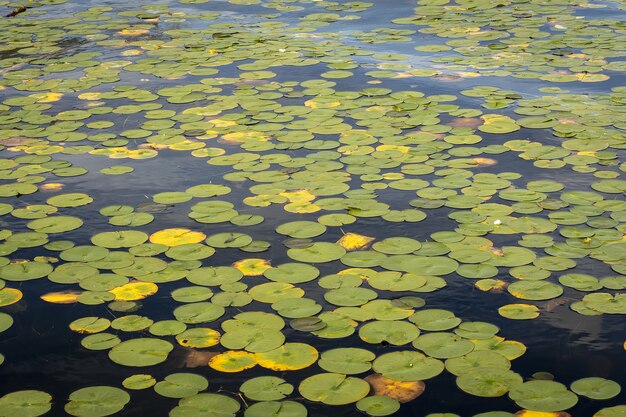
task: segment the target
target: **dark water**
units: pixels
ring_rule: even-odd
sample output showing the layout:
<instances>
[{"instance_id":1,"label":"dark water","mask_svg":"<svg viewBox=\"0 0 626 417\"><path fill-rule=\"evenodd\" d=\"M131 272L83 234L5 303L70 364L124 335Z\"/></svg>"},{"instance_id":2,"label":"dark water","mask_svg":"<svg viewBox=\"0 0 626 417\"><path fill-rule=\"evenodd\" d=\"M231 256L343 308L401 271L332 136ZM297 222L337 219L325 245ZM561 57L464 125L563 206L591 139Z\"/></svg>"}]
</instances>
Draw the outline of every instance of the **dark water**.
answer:
<instances>
[{"instance_id":1,"label":"dark water","mask_svg":"<svg viewBox=\"0 0 626 417\"><path fill-rule=\"evenodd\" d=\"M173 372L201 373L210 381L209 392L236 393L242 382L252 377L275 374L258 367L236 374L219 373L207 367L186 370L184 363L185 350L177 346L165 363L144 369L123 367L108 360L106 351L88 351L79 344L83 336L70 331L67 324L84 316L116 317L120 314L98 306L47 304L38 297L59 289L59 285L43 280L7 284L25 293L20 303L0 308L12 316L16 323L0 336L0 351L7 357L0 367L0 395L23 389L37 389L51 393L55 402L49 416L64 416L63 406L69 394L80 387L95 385L121 386L122 379L137 373L149 373L159 380ZM599 376L626 385L626 369L623 344L626 337L623 315L582 316L563 304L549 311L542 305L540 318L526 321L507 320L495 313L499 306L521 301L507 293L485 293L474 287L474 281L452 274L446 276L447 288L431 293L419 294L430 308L450 309L464 321L485 321L500 326L499 336L524 343L528 351L513 363L512 369L527 379L537 372L550 372L564 385L584 377ZM157 158L138 161L118 160L136 169L131 175L107 176L97 172L119 161L85 155L62 155L63 159L90 170L86 175L60 179L65 185L63 192L87 193L98 203L62 210L64 214L89 219L84 228L63 234L61 239L87 245L91 235L111 229L105 217L98 214L100 208L118 203L136 207L152 201L150 196L163 191L182 191L191 186L212 182L228 184L234 191L218 199L232 202L240 213L263 215L265 222L242 229L257 240L268 240L272 245L268 252L259 255L276 265L290 261L280 237L274 233L276 227L288 221L315 220L322 212L305 215L285 212L278 204L260 209L242 204L242 199L250 195L246 184L225 181L221 178L233 168L206 164L206 159L190 157L189 153L161 149ZM364 66L351 69L355 76L334 80L337 91L356 91L370 87L383 87L398 91L422 91L431 94L457 94L456 104L464 108L479 108L483 100L459 95L459 91L480 85L489 85L517 92L528 98L544 96L538 89L548 85L543 80L488 76L458 79L416 78L385 79L381 85L367 85L367 63L377 62L374 58L356 56L351 58ZM392 0L358 13L361 19L335 22L319 30L337 35L344 44L357 46L379 53L406 53L410 64L430 66L429 57L415 53L414 45L441 42L436 36L420 33L410 35L412 41L380 44L365 44L352 35L354 31L368 31L383 27L408 28L389 22L413 14L414 2ZM419 399L404 405L394 416L405 417L447 412L465 416L496 410L514 412L519 409L507 396L489 399L472 396L457 389L453 375L445 372L427 383L426 391ZM428 209L428 219L417 223L389 223L377 218L364 218L341 228L328 228L323 241L333 242L349 231L381 239L390 236L406 236L425 242L434 231L453 230L457 224L447 217L454 209ZM150 36L158 39L166 30L194 28L217 22L251 23L260 19L259 15L276 12L256 5L236 5L221 1L195 5L166 2L177 10L192 13L208 11L220 14L212 23L194 19L178 22L156 22ZM533 180L554 179L568 186L567 190L586 189L597 179L574 172L569 168L542 170L511 152L493 156L499 163L491 167L472 168L472 173L512 171L523 175L512 183L521 187ZM196 199L155 213L155 222L136 228L149 234L170 227L188 228L210 234L233 231L231 223L199 224L186 216ZM179 400L161 397L151 389L131 392L132 399L119 416L166 416ZM363 343L357 334L341 339L319 339L286 327L283 331L288 341L313 344L319 352L338 347L362 347L378 355L398 349ZM42 7L42 19L74 14L92 7L111 7L114 12L133 10L150 2L95 1L73 2ZM143 301L139 313L156 321L170 319L174 303L168 293L187 284L183 281L159 284L159 293ZM116 85L136 85L151 91L170 86L194 83L205 77L188 76L177 80L161 79L123 71ZM562 140L543 129L521 129L513 136L482 133L483 145L500 144L512 139L528 139L555 146ZM605 71L612 79L601 83L569 83L561 86L576 94L606 94L612 87L624 85L624 73ZM590 417L601 408L626 403L623 393L608 401L592 401L581 396L577 405L568 412L575 417ZM327 68L321 64L297 69L272 67L278 82L316 78ZM311 417L361 415L353 406L329 407L303 400ZM603 9L577 10L575 14L595 19L623 19L623 3L594 3L608 6ZM95 51L105 53L97 60L131 59L93 43L67 42L73 53ZM217 254L202 263L219 267L256 254L244 254L237 249L220 249ZM411 208L405 192L388 189L379 191L378 199L397 210ZM602 276L615 275L608 266L583 257L574 272ZM35 194L2 200L15 206L41 204L52 194L41 191ZM324 371L315 365L304 370L278 374L296 387L302 379ZM92 117L90 121L124 118L124 129L137 128L144 120L141 115L106 115ZM294 24L312 11L309 3L302 3L302 10L281 13L273 20ZM299 285L327 311L335 308L324 300L322 290L313 282ZM253 303L240 308L228 308L226 315L209 326L218 329L220 323L240 311L258 311L266 307ZM25 220L4 216L2 226L15 232L27 230ZM31 259L39 255L56 256L42 248L23 249L10 257ZM56 111L76 108L76 93L69 93L53 106ZM497 247L516 243L518 235L488 235ZM317 265L322 276L334 273L342 267L338 261ZM242 152L238 145L210 142L208 146L218 146L230 153ZM220 77L235 73L238 63L220 68ZM313 151L301 149L288 151L291 157L305 156ZM579 292L566 287L563 296L579 300ZM0 92L2 100L20 94L9 89ZM259 277L246 277L241 281L251 286L259 283ZM284 105L301 104L305 99L281 99ZM488 111L513 116L513 107ZM381 291L378 298L393 298L399 294ZM164 104L163 108L182 109L185 105ZM438 177L433 174L419 177L430 182ZM0 157L9 158L16 156L4 149ZM496 196L489 202L507 203ZM358 188L359 181L353 180L351 188ZM143 141L131 139L130 147ZM69 79L76 75L72 72L63 74ZM619 172L616 166L602 168ZM546 210L536 216L547 218ZM298 399L297 391L288 399ZM503 271L497 278L508 278Z\"/></svg>"}]
</instances>

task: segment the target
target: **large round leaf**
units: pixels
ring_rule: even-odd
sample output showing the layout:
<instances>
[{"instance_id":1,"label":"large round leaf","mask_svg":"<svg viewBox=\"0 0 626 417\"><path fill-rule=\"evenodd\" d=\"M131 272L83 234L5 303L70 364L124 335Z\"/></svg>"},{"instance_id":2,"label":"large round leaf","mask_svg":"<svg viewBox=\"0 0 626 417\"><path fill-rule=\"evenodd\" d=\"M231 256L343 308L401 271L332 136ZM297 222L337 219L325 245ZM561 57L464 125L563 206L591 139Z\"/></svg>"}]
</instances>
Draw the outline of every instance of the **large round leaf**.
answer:
<instances>
[{"instance_id":1,"label":"large round leaf","mask_svg":"<svg viewBox=\"0 0 626 417\"><path fill-rule=\"evenodd\" d=\"M93 386L80 389L70 394L69 401L65 406L65 411L69 414L78 417L102 417L111 415L121 411L130 400L130 395L124 391L118 388L106 386Z\"/></svg>"},{"instance_id":2,"label":"large round leaf","mask_svg":"<svg viewBox=\"0 0 626 417\"><path fill-rule=\"evenodd\" d=\"M370 387L368 383L361 379L347 376L343 374L331 373L324 373L311 376L303 380L300 384L298 389L302 396L311 401L321 402L330 405L342 405L356 402L365 397L370 392Z\"/></svg>"},{"instance_id":3,"label":"large round leaf","mask_svg":"<svg viewBox=\"0 0 626 417\"><path fill-rule=\"evenodd\" d=\"M419 352L413 351L399 351L381 355L373 362L373 370L388 378L401 381L415 381L429 379L439 375L444 369L444 364L440 361L436 359L428 357Z\"/></svg>"},{"instance_id":4,"label":"large round leaf","mask_svg":"<svg viewBox=\"0 0 626 417\"><path fill-rule=\"evenodd\" d=\"M152 338L139 338L125 341L115 346L109 353L109 358L115 362L122 365L136 367L152 366L164 362L173 348L172 344L164 340Z\"/></svg>"}]
</instances>

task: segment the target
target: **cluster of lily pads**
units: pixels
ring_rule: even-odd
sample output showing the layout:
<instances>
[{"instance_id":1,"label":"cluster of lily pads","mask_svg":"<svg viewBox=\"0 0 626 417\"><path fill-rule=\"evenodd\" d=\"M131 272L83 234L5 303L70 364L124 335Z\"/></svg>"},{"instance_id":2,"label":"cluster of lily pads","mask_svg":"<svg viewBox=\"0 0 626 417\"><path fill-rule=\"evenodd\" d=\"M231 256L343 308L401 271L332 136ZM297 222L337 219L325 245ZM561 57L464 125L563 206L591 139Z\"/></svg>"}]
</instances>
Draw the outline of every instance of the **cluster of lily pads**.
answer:
<instances>
[{"instance_id":1,"label":"cluster of lily pads","mask_svg":"<svg viewBox=\"0 0 626 417\"><path fill-rule=\"evenodd\" d=\"M179 400L169 416L306 417L308 402L336 406L355 404L357 410L371 416L391 415L423 393L429 380L450 372L459 390L479 398L508 397L520 411L493 411L474 417L563 416L583 398L608 401L621 393L620 384L606 378L586 377L564 386L549 375L514 371L512 362L527 351L523 342L505 339L494 324L463 319L450 310L427 307L429 292L444 291L449 282L468 284L499 299L498 315L510 320L531 320L552 312L554 300L585 316L626 314L626 214L624 164L620 159L626 142L626 88L617 86L595 94L572 93L552 85L538 89L542 96L476 83L453 94L428 94L400 82L409 79L443 82L487 76L537 79L543 82L603 82L621 68L618 20L580 19L577 13L596 6L567 0L548 2L419 0L413 17L394 18L394 27L345 33L350 42L332 32L333 24L345 24L378 7L364 2L230 0L237 7L274 9L278 15L243 14L241 23L222 17L201 0L190 0L123 9L83 6L69 18L53 14L58 1L41 0L15 18L1 21L0 103L0 309L0 334L12 328L11 307L45 278L57 288L41 296L46 303L102 306L102 314L75 319L68 327L83 336L81 346L124 367L146 369L170 361L172 352L186 351L186 366L201 370L172 373L160 380L148 373L135 373L115 386L79 387L64 403L66 413L79 417L109 416L125 409L134 390L154 390L158 395ZM189 174L194 185L151 193L147 205L139 198L110 206L80 188L81 177L95 184L105 176L121 176L131 189L148 161L157 158L164 169L181 154L203 169ZM52 409L53 397L42 391L18 387L0 398L0 417L44 415ZM429 65L403 54L366 49L362 44L412 44L418 34L453 39L415 47ZM170 319L156 321L140 310L156 293L172 298ZM225 373L240 382L235 396L210 382L214 373ZM352 346L318 350L320 339L345 339ZM622 417L626 404L599 410L594 417ZM189 216L177 224L162 227L171 211ZM111 159L125 159L124 164L89 170ZM527 177L507 169L512 162L527 171ZM287 374L310 371L295 384ZM264 376L244 377L251 368L262 369ZM577 182L553 173L575 175Z\"/></svg>"}]
</instances>

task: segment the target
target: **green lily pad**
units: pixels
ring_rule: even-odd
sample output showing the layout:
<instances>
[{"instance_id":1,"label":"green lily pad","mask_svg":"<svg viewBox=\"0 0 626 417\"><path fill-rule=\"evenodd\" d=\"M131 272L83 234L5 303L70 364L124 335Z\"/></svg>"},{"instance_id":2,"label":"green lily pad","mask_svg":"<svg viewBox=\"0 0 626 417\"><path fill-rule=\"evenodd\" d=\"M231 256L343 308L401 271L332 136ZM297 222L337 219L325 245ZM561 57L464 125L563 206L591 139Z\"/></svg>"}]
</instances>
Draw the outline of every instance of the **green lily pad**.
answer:
<instances>
[{"instance_id":1,"label":"green lily pad","mask_svg":"<svg viewBox=\"0 0 626 417\"><path fill-rule=\"evenodd\" d=\"M101 260L107 256L109 252L108 249L102 247L96 246L91 246L85 245L83 246L75 246L69 249L65 250L60 253L60 258L66 261L75 262L88 262L97 261Z\"/></svg>"},{"instance_id":2,"label":"green lily pad","mask_svg":"<svg viewBox=\"0 0 626 417\"><path fill-rule=\"evenodd\" d=\"M155 385L157 381L153 376L146 374L136 374L126 378L122 381L122 385L126 388L132 390L141 390L149 388Z\"/></svg>"},{"instance_id":3,"label":"green lily pad","mask_svg":"<svg viewBox=\"0 0 626 417\"><path fill-rule=\"evenodd\" d=\"M621 391L621 387L617 382L599 377L589 377L574 381L569 388L575 393L595 400L606 400L617 396Z\"/></svg>"},{"instance_id":4,"label":"green lily pad","mask_svg":"<svg viewBox=\"0 0 626 417\"><path fill-rule=\"evenodd\" d=\"M229 349L244 349L250 352L267 352L283 345L285 341L285 336L279 331L264 329L260 330L246 329L238 329L240 330L228 331L222 335L220 342L223 346Z\"/></svg>"},{"instance_id":5,"label":"green lily pad","mask_svg":"<svg viewBox=\"0 0 626 417\"><path fill-rule=\"evenodd\" d=\"M387 254L409 254L422 248L420 242L410 238L398 237L393 238L387 238L381 241L374 243L372 246L373 249L379 252Z\"/></svg>"},{"instance_id":6,"label":"green lily pad","mask_svg":"<svg viewBox=\"0 0 626 417\"><path fill-rule=\"evenodd\" d=\"M273 281L292 283L292 284L312 281L319 276L320 272L317 268L311 265L299 263L286 263L267 269L263 274L265 277Z\"/></svg>"},{"instance_id":7,"label":"green lily pad","mask_svg":"<svg viewBox=\"0 0 626 417\"><path fill-rule=\"evenodd\" d=\"M15 281L19 282L37 279L45 277L53 271L53 267L49 264L45 263L30 261L26 261L22 262L18 262L6 265L0 268L0 278L1 278L7 281Z\"/></svg>"},{"instance_id":8,"label":"green lily pad","mask_svg":"<svg viewBox=\"0 0 626 417\"><path fill-rule=\"evenodd\" d=\"M240 390L246 397L256 401L275 401L282 400L293 392L294 387L281 378L272 376L266 376L264 377L258 377L247 380L241 385Z\"/></svg>"},{"instance_id":9,"label":"green lily pad","mask_svg":"<svg viewBox=\"0 0 626 417\"><path fill-rule=\"evenodd\" d=\"M578 397L572 392L567 390L564 385L554 381L549 381L535 380L522 383L511 388L508 396L517 403L520 407L535 411L549 412L566 410L574 406L578 401Z\"/></svg>"},{"instance_id":10,"label":"green lily pad","mask_svg":"<svg viewBox=\"0 0 626 417\"><path fill-rule=\"evenodd\" d=\"M608 293L593 293L584 296L582 302L585 307L602 313L611 314L626 314L626 294L617 293L614 296ZM0 269L0 277L2 271Z\"/></svg>"},{"instance_id":11,"label":"green lily pad","mask_svg":"<svg viewBox=\"0 0 626 417\"><path fill-rule=\"evenodd\" d=\"M37 417L45 414L51 409L52 396L45 392L33 390L23 390L25 391L20 391L9 393L0 398L0 415L8 417L12 416Z\"/></svg>"},{"instance_id":12,"label":"green lily pad","mask_svg":"<svg viewBox=\"0 0 626 417\"><path fill-rule=\"evenodd\" d=\"M430 379L440 374L444 369L444 364L440 361L436 359L428 357L419 352L411 351L399 351L381 355L373 362L373 370L388 378L401 381L414 381Z\"/></svg>"},{"instance_id":13,"label":"green lily pad","mask_svg":"<svg viewBox=\"0 0 626 417\"><path fill-rule=\"evenodd\" d=\"M541 281L518 281L509 285L508 292L517 298L528 300L546 300L558 297L563 293L563 288L558 285L549 282Z\"/></svg>"},{"instance_id":14,"label":"green lily pad","mask_svg":"<svg viewBox=\"0 0 626 417\"><path fill-rule=\"evenodd\" d=\"M481 367L459 375L456 381L458 387L469 394L481 397L499 397L505 394L512 388L522 383L523 379L520 375L507 369L497 368Z\"/></svg>"},{"instance_id":15,"label":"green lily pad","mask_svg":"<svg viewBox=\"0 0 626 417\"><path fill-rule=\"evenodd\" d=\"M446 310L436 309L428 309L426 310L418 311L409 318L409 320L417 325L421 330L430 331L442 331L451 329L457 326L461 323L461 319L455 316L454 313Z\"/></svg>"},{"instance_id":16,"label":"green lily pad","mask_svg":"<svg viewBox=\"0 0 626 417\"><path fill-rule=\"evenodd\" d=\"M192 415L208 417L235 417L240 408L240 404L235 400L224 395L208 393L201 393L181 399L177 407L170 411L170 417L188 417Z\"/></svg>"},{"instance_id":17,"label":"green lily pad","mask_svg":"<svg viewBox=\"0 0 626 417\"><path fill-rule=\"evenodd\" d=\"M400 409L400 403L396 400L386 396L368 396L358 401L356 405L357 409L365 413L370 416L385 416L393 414Z\"/></svg>"},{"instance_id":18,"label":"green lily pad","mask_svg":"<svg viewBox=\"0 0 626 417\"><path fill-rule=\"evenodd\" d=\"M370 392L370 387L368 383L361 379L335 373L324 373L311 376L303 380L300 384L298 390L302 396L311 401L321 402L330 405L342 405L356 402L365 397Z\"/></svg>"},{"instance_id":19,"label":"green lily pad","mask_svg":"<svg viewBox=\"0 0 626 417\"><path fill-rule=\"evenodd\" d=\"M154 385L154 389L159 395L170 398L183 398L198 394L199 392L208 388L209 384L207 380L202 376L190 373L174 373L165 377L163 381L160 381Z\"/></svg>"},{"instance_id":20,"label":"green lily pad","mask_svg":"<svg viewBox=\"0 0 626 417\"><path fill-rule=\"evenodd\" d=\"M509 319L516 320L524 320L533 319L538 317L540 313L538 307L528 304L508 304L503 306L498 309L498 313L502 316Z\"/></svg>"},{"instance_id":21,"label":"green lily pad","mask_svg":"<svg viewBox=\"0 0 626 417\"><path fill-rule=\"evenodd\" d=\"M331 372L349 374L359 374L370 370L372 366L372 362L377 356L368 350L357 348L338 348L323 352L318 364L324 371Z\"/></svg>"},{"instance_id":22,"label":"green lily pad","mask_svg":"<svg viewBox=\"0 0 626 417\"><path fill-rule=\"evenodd\" d=\"M446 360L445 365L446 369L451 373L457 376L460 376L470 372L479 371L483 368L492 369L499 369L508 370L512 366L509 360L499 353L487 350L474 350L466 355Z\"/></svg>"},{"instance_id":23,"label":"green lily pad","mask_svg":"<svg viewBox=\"0 0 626 417\"><path fill-rule=\"evenodd\" d=\"M379 343L386 342L390 344L400 346L410 343L418 337L420 333L419 329L413 324L403 321L375 321L365 324L359 331L359 337L367 343L377 344Z\"/></svg>"},{"instance_id":24,"label":"green lily pad","mask_svg":"<svg viewBox=\"0 0 626 417\"><path fill-rule=\"evenodd\" d=\"M86 336L81 341L81 345L87 349L92 350L108 350L121 343L121 339L116 335L104 332L102 333L98 333Z\"/></svg>"},{"instance_id":25,"label":"green lily pad","mask_svg":"<svg viewBox=\"0 0 626 417\"><path fill-rule=\"evenodd\" d=\"M294 401L263 401L254 404L247 408L243 416L245 417L306 417L308 413L306 407L303 405Z\"/></svg>"},{"instance_id":26,"label":"green lily pad","mask_svg":"<svg viewBox=\"0 0 626 417\"><path fill-rule=\"evenodd\" d=\"M138 231L127 230L126 231L105 232L92 236L91 241L94 245L107 248L127 248L139 245L147 241L149 236L146 233Z\"/></svg>"},{"instance_id":27,"label":"green lily pad","mask_svg":"<svg viewBox=\"0 0 626 417\"><path fill-rule=\"evenodd\" d=\"M83 224L82 220L76 217L68 216L50 216L48 217L34 220L28 223L26 227L41 233L61 233L66 232L80 228Z\"/></svg>"},{"instance_id":28,"label":"green lily pad","mask_svg":"<svg viewBox=\"0 0 626 417\"><path fill-rule=\"evenodd\" d=\"M187 324L195 324L212 322L224 315L225 311L223 307L207 302L199 302L195 303L190 303L176 308L173 313L177 320Z\"/></svg>"},{"instance_id":29,"label":"green lily pad","mask_svg":"<svg viewBox=\"0 0 626 417\"><path fill-rule=\"evenodd\" d=\"M130 402L130 395L124 391L118 388L107 386L93 386L80 389L70 394L69 401L65 406L65 411L69 414L78 417L100 417L112 415L122 410L127 403Z\"/></svg>"},{"instance_id":30,"label":"green lily pad","mask_svg":"<svg viewBox=\"0 0 626 417\"><path fill-rule=\"evenodd\" d=\"M56 207L62 207L66 208L71 207L77 207L89 204L89 203L93 202L93 198L85 194L81 193L72 193L68 194L64 194L52 197L47 200L47 204Z\"/></svg>"},{"instance_id":31,"label":"green lily pad","mask_svg":"<svg viewBox=\"0 0 626 417\"><path fill-rule=\"evenodd\" d=\"M322 234L326 231L326 226L316 222L306 221L297 221L293 222L285 223L276 228L277 233L300 239L316 237Z\"/></svg>"},{"instance_id":32,"label":"green lily pad","mask_svg":"<svg viewBox=\"0 0 626 417\"><path fill-rule=\"evenodd\" d=\"M423 334L413 341L413 347L422 351L432 358L445 359L457 357L465 355L471 352L474 348L474 344L470 341L450 333L440 332Z\"/></svg>"},{"instance_id":33,"label":"green lily pad","mask_svg":"<svg viewBox=\"0 0 626 417\"><path fill-rule=\"evenodd\" d=\"M139 338L125 341L115 346L109 353L109 358L116 363L127 366L137 367L150 366L164 362L173 348L172 344L164 340L152 338Z\"/></svg>"},{"instance_id":34,"label":"green lily pad","mask_svg":"<svg viewBox=\"0 0 626 417\"><path fill-rule=\"evenodd\" d=\"M206 244L213 247L220 248L239 248L250 244L253 240L251 236L241 233L221 233L210 236L206 240Z\"/></svg>"},{"instance_id":35,"label":"green lily pad","mask_svg":"<svg viewBox=\"0 0 626 417\"><path fill-rule=\"evenodd\" d=\"M325 242L317 242L308 247L299 249L295 248L287 250L287 255L292 259L299 262L310 263L321 263L330 262L341 258L346 252L344 248L336 244Z\"/></svg>"}]
</instances>

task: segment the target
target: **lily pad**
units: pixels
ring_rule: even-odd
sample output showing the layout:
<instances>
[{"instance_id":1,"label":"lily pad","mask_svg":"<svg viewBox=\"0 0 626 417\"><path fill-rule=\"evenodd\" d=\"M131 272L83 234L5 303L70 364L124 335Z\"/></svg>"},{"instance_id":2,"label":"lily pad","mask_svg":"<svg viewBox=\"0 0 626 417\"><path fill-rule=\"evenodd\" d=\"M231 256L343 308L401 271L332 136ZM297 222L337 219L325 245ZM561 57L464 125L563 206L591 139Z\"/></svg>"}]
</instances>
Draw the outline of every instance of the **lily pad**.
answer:
<instances>
[{"instance_id":1,"label":"lily pad","mask_svg":"<svg viewBox=\"0 0 626 417\"><path fill-rule=\"evenodd\" d=\"M388 378L401 381L415 381L429 379L439 375L444 369L444 364L439 360L425 356L421 353L413 351L399 351L381 355L373 362L373 370Z\"/></svg>"},{"instance_id":2,"label":"lily pad","mask_svg":"<svg viewBox=\"0 0 626 417\"><path fill-rule=\"evenodd\" d=\"M118 388L107 386L93 386L80 389L70 394L69 401L65 406L65 411L69 414L78 417L101 417L111 415L121 411L130 400L130 395L124 391Z\"/></svg>"},{"instance_id":3,"label":"lily pad","mask_svg":"<svg viewBox=\"0 0 626 417\"><path fill-rule=\"evenodd\" d=\"M0 415L4 417L14 416L37 417L45 414L51 409L52 396L45 392L33 390L24 390L7 394L0 398Z\"/></svg>"},{"instance_id":4,"label":"lily pad","mask_svg":"<svg viewBox=\"0 0 626 417\"><path fill-rule=\"evenodd\" d=\"M343 405L356 402L363 398L369 393L370 389L369 384L361 379L335 373L324 373L311 376L303 380L300 384L298 390L302 396L311 401L321 402L330 405Z\"/></svg>"},{"instance_id":5,"label":"lily pad","mask_svg":"<svg viewBox=\"0 0 626 417\"><path fill-rule=\"evenodd\" d=\"M275 401L282 400L293 392L294 387L281 378L272 376L266 376L264 377L258 377L247 380L241 385L240 390L246 397L256 401Z\"/></svg>"},{"instance_id":6,"label":"lily pad","mask_svg":"<svg viewBox=\"0 0 626 417\"><path fill-rule=\"evenodd\" d=\"M152 366L164 362L173 348L172 344L164 340L152 338L139 338L125 341L115 346L109 353L109 358L116 363L127 366L136 367Z\"/></svg>"},{"instance_id":7,"label":"lily pad","mask_svg":"<svg viewBox=\"0 0 626 417\"><path fill-rule=\"evenodd\" d=\"M617 382L599 377L589 377L574 381L569 388L575 393L595 400L606 400L617 396L621 391L621 387Z\"/></svg>"},{"instance_id":8,"label":"lily pad","mask_svg":"<svg viewBox=\"0 0 626 417\"><path fill-rule=\"evenodd\" d=\"M564 385L554 381L549 381L535 380L522 383L511 388L508 396L517 403L521 407L535 411L550 412L566 410L574 406L578 401L578 397L572 392L567 390Z\"/></svg>"}]
</instances>

